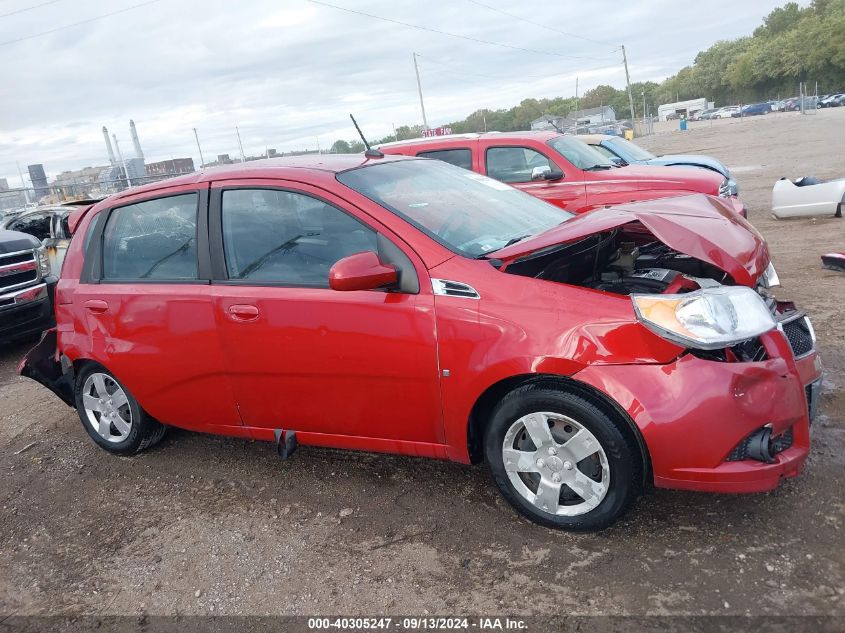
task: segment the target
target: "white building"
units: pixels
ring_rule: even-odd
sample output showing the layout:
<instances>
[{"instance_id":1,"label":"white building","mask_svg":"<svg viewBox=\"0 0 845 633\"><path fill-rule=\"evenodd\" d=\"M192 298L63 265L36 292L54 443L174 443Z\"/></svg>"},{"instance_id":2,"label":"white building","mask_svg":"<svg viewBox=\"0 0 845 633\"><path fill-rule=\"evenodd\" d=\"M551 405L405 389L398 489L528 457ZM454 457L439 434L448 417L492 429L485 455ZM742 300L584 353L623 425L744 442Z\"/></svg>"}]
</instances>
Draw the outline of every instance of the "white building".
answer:
<instances>
[{"instance_id":1,"label":"white building","mask_svg":"<svg viewBox=\"0 0 845 633\"><path fill-rule=\"evenodd\" d=\"M699 98L690 100L660 105L659 104L657 113L660 121L666 121L670 116L675 114L689 118L695 113L712 107L705 98ZM673 116L672 118L678 118Z\"/></svg>"},{"instance_id":2,"label":"white building","mask_svg":"<svg viewBox=\"0 0 845 633\"><path fill-rule=\"evenodd\" d=\"M602 106L600 107L581 110L568 113L568 118L576 120L578 125L595 125L608 123L612 123L616 121L616 115L614 109L609 106Z\"/></svg>"}]
</instances>

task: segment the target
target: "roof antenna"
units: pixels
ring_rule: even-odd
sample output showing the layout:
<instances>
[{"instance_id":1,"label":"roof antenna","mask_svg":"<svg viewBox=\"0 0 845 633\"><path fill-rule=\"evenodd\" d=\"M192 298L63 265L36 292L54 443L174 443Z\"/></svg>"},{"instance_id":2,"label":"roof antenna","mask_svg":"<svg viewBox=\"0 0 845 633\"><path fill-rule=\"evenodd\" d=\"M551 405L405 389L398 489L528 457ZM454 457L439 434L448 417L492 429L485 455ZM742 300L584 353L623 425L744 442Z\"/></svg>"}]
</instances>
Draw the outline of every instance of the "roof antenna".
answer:
<instances>
[{"instance_id":1,"label":"roof antenna","mask_svg":"<svg viewBox=\"0 0 845 633\"><path fill-rule=\"evenodd\" d=\"M564 130L563 130L555 123L554 119L550 118L546 120L556 131L562 134L565 134Z\"/></svg>"},{"instance_id":2,"label":"roof antenna","mask_svg":"<svg viewBox=\"0 0 845 633\"><path fill-rule=\"evenodd\" d=\"M364 136L353 115L350 113L350 117L366 149L364 153L365 157L370 158L384 158L384 153L377 149L371 149L370 145Z\"/></svg>"}]
</instances>

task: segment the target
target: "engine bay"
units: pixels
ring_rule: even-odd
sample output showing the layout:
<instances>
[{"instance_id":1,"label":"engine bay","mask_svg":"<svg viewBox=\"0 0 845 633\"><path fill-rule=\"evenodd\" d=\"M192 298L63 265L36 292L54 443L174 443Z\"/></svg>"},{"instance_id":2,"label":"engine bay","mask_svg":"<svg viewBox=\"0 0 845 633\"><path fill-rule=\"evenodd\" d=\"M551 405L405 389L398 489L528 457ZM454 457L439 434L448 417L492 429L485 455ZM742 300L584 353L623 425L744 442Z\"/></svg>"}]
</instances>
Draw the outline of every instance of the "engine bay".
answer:
<instances>
[{"instance_id":1,"label":"engine bay","mask_svg":"<svg viewBox=\"0 0 845 633\"><path fill-rule=\"evenodd\" d=\"M702 288L720 285L732 285L733 281L728 274L714 266L674 250L644 231L624 232L621 228L590 236L576 242L547 249L511 263L506 269L508 273L585 287L621 295L629 295L633 293L671 294L688 292Z\"/></svg>"}]
</instances>

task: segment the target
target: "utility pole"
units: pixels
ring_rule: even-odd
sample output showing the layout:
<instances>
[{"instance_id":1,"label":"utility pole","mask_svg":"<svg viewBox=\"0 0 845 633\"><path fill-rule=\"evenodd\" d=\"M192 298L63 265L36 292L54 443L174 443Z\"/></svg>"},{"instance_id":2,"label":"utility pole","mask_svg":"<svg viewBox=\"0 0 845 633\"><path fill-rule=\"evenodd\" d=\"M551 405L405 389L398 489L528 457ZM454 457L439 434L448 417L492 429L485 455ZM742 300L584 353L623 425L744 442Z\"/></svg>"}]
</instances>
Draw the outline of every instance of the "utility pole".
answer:
<instances>
[{"instance_id":1,"label":"utility pole","mask_svg":"<svg viewBox=\"0 0 845 633\"><path fill-rule=\"evenodd\" d=\"M236 126L236 132L238 140L241 155L242 161L240 162L245 163L245 154L243 148L238 126Z\"/></svg>"},{"instance_id":2,"label":"utility pole","mask_svg":"<svg viewBox=\"0 0 845 633\"><path fill-rule=\"evenodd\" d=\"M575 133L577 134L578 121L578 117L579 89L578 77L576 77L575 94Z\"/></svg>"},{"instance_id":3,"label":"utility pole","mask_svg":"<svg viewBox=\"0 0 845 633\"><path fill-rule=\"evenodd\" d=\"M120 149L118 140L115 133L113 134L113 138L119 161L123 167L125 177L126 177L127 184L128 188L132 186L131 180L128 171L126 163L123 157Z\"/></svg>"},{"instance_id":4,"label":"utility pole","mask_svg":"<svg viewBox=\"0 0 845 633\"><path fill-rule=\"evenodd\" d=\"M643 88L642 92L643 104L643 133L644 135L647 128L646 117L646 106L645 93Z\"/></svg>"},{"instance_id":5,"label":"utility pole","mask_svg":"<svg viewBox=\"0 0 845 633\"><path fill-rule=\"evenodd\" d=\"M626 53L625 47L623 44L621 48L623 56L623 60L626 76L627 89L629 101L631 120L633 122L635 115L631 86Z\"/></svg>"},{"instance_id":6,"label":"utility pole","mask_svg":"<svg viewBox=\"0 0 845 633\"><path fill-rule=\"evenodd\" d=\"M193 127L193 132L194 132L197 145L200 157L201 164L201 168L204 167L204 160L198 136L197 129Z\"/></svg>"},{"instance_id":7,"label":"utility pole","mask_svg":"<svg viewBox=\"0 0 845 633\"><path fill-rule=\"evenodd\" d=\"M429 127L427 121L424 104L419 72L418 68L417 59L417 55L414 51L412 54L416 76L421 109L424 126L424 130L428 131Z\"/></svg>"}]
</instances>

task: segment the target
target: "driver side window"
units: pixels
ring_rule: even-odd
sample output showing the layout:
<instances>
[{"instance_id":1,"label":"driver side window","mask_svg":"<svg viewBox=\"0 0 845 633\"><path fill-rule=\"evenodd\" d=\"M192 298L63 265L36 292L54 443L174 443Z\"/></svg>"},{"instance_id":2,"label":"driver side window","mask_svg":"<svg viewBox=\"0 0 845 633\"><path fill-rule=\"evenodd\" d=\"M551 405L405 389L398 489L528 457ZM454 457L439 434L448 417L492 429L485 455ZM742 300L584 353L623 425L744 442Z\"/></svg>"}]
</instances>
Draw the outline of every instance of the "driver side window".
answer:
<instances>
[{"instance_id":1,"label":"driver side window","mask_svg":"<svg viewBox=\"0 0 845 633\"><path fill-rule=\"evenodd\" d=\"M329 204L307 195L288 191L268 189L234 189L224 191L222 201L222 221L224 252L229 279L275 283L298 286L328 287L328 271L335 262L352 254L364 251L378 251L376 233L353 217Z\"/></svg>"},{"instance_id":2,"label":"driver side window","mask_svg":"<svg viewBox=\"0 0 845 633\"><path fill-rule=\"evenodd\" d=\"M530 182L533 169L537 167L545 167L552 171L560 171L558 167L543 154L533 149L526 147L494 147L488 149L486 153L486 168L488 176L507 183Z\"/></svg>"}]
</instances>

